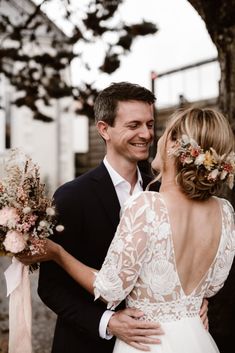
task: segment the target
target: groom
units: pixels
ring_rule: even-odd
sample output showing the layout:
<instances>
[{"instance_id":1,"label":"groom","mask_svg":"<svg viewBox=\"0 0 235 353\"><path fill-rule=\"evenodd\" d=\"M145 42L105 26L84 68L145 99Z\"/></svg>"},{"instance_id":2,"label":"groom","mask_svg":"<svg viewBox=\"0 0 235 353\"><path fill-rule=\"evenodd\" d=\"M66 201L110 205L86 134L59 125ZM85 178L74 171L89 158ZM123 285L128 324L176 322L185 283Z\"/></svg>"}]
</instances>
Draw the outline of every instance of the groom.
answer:
<instances>
[{"instance_id":1,"label":"groom","mask_svg":"<svg viewBox=\"0 0 235 353\"><path fill-rule=\"evenodd\" d=\"M129 196L145 189L151 178L142 174L138 168L136 163L148 159L149 149L154 133L154 111L153 106L155 99L154 95L146 88L130 83L122 82L113 84L101 92L97 97L94 108L97 129L106 145L106 155L102 163L95 169L61 186L55 193L54 197L59 216L59 220L65 227L63 234L57 234L52 238L59 243L74 256L86 264L96 269L101 267L119 221L121 208ZM124 309L124 304L114 313L106 309L105 304L99 300L94 301L94 297L89 294L62 270L55 262L41 263L38 291L42 301L58 315L55 331L52 352L57 353L93 353L99 351L103 353L112 353L115 335L134 347L141 349L149 343L156 343L161 342L152 336L162 334L159 324L135 320L143 314L135 309Z\"/></svg>"}]
</instances>

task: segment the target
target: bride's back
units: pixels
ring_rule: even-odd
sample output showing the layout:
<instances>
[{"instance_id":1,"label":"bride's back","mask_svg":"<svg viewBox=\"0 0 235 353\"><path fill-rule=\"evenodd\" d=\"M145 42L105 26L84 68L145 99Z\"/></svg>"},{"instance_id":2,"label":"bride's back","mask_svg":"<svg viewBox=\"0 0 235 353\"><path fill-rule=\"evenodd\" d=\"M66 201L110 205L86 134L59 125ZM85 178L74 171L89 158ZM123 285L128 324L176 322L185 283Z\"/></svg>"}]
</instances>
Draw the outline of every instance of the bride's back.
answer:
<instances>
[{"instance_id":1,"label":"bride's back","mask_svg":"<svg viewBox=\"0 0 235 353\"><path fill-rule=\"evenodd\" d=\"M235 233L232 207L227 200L213 197L205 201L194 201L189 199L181 193L169 191L157 193L156 192L146 191L136 197L131 198L118 229L120 239L116 239L117 243L111 249L118 258L118 271L120 271L120 263L124 263L124 267L119 274L125 288L130 289L130 283L136 275L136 283L127 298L127 305L131 307L137 307L147 313L145 318L149 320L154 317L158 318L162 321L168 321L173 318L177 320L184 316L198 315L202 299L215 294L223 285L232 263L235 247ZM122 242L118 243L127 233L128 235L123 245L123 251L119 251ZM134 236L130 235L130 229Z\"/></svg>"},{"instance_id":2,"label":"bride's back","mask_svg":"<svg viewBox=\"0 0 235 353\"><path fill-rule=\"evenodd\" d=\"M126 297L126 303L128 307L136 307L145 313L144 319L165 322L198 315L203 298L215 295L223 285L229 272L233 259L235 248L235 233L233 216L234 212L228 200L212 197L205 201L192 201L180 192L171 191L160 191L160 193L146 191L130 199L123 214L115 239L105 262L105 266L109 272L111 267L114 272L118 271L118 277L122 282L123 288L120 297ZM111 253L115 258L115 268L113 263Z\"/></svg>"},{"instance_id":3,"label":"bride's back","mask_svg":"<svg viewBox=\"0 0 235 353\"><path fill-rule=\"evenodd\" d=\"M222 216L220 203L219 199L213 197L206 201L194 201L179 195L175 196L169 193L164 193L162 195L167 207L172 236L177 272L183 289L185 294L189 295L197 286L210 267L216 256L220 241L222 228Z\"/></svg>"}]
</instances>

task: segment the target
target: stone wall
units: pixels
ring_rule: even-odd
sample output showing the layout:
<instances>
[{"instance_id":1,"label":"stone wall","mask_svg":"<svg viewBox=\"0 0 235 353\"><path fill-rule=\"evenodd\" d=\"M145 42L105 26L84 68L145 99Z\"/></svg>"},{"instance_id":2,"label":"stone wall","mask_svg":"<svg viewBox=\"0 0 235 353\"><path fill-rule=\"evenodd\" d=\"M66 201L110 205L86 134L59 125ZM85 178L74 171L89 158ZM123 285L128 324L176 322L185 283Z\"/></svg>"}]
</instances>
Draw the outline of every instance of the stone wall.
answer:
<instances>
[{"instance_id":1,"label":"stone wall","mask_svg":"<svg viewBox=\"0 0 235 353\"><path fill-rule=\"evenodd\" d=\"M54 313L43 304L38 295L37 291L38 271L36 271L32 274L30 274L31 289L32 299L32 335L33 353L50 353L54 328L56 317ZM1 256L0 261L0 353L8 353L8 336L9 332L8 327L8 304L9 300L6 296L6 286L4 274L4 271L10 263L10 259Z\"/></svg>"}]
</instances>

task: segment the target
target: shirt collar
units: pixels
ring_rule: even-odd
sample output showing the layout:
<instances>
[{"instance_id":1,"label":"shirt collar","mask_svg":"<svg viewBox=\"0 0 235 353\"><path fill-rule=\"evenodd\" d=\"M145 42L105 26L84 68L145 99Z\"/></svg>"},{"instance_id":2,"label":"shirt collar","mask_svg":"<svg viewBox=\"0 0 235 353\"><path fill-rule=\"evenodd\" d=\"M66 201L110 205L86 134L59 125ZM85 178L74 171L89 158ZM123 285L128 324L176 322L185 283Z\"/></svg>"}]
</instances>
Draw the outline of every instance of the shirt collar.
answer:
<instances>
[{"instance_id":1,"label":"shirt collar","mask_svg":"<svg viewBox=\"0 0 235 353\"><path fill-rule=\"evenodd\" d=\"M125 182L129 184L127 180L122 177L110 164L108 161L106 156L105 155L103 162L106 168L107 169L113 183L114 187L115 187L119 184L123 182ZM143 180L139 169L137 165L137 184L141 186L141 189L143 186Z\"/></svg>"}]
</instances>

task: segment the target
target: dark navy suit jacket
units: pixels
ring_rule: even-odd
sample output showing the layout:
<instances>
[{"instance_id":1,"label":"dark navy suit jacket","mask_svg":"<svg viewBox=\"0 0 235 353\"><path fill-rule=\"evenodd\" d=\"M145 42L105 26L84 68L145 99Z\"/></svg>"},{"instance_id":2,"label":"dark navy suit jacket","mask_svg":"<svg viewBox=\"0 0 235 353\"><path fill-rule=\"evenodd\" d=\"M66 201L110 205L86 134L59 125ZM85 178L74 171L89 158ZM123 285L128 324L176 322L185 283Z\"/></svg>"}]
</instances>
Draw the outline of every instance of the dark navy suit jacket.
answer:
<instances>
[{"instance_id":1,"label":"dark navy suit jacket","mask_svg":"<svg viewBox=\"0 0 235 353\"><path fill-rule=\"evenodd\" d=\"M59 187L55 193L54 198L59 217L59 222L65 226L64 232L53 235L52 239L60 244L71 254L86 264L96 269L100 269L119 222L120 207L114 186L105 166L102 162L97 168ZM57 353L93 353L98 352L111 353L114 345L114 339L108 340L99 338L99 323L102 315L106 309L106 305L100 300L94 301L94 297L77 284L67 273L54 262L41 263L40 270L38 292L42 301L58 315L55 331L52 352ZM142 175L144 189L151 180L150 176ZM155 189L158 190L159 184L155 184Z\"/></svg>"}]
</instances>

